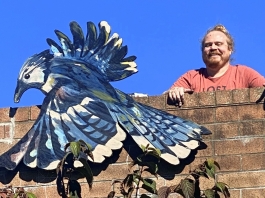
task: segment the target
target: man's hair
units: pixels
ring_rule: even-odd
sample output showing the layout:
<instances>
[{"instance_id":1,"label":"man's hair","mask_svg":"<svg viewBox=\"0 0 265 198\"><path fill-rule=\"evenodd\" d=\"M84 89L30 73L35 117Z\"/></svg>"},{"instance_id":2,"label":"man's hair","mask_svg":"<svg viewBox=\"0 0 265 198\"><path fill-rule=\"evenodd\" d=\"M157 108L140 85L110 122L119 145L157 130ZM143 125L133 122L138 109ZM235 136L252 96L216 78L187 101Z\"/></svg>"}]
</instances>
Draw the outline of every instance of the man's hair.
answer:
<instances>
[{"instance_id":1,"label":"man's hair","mask_svg":"<svg viewBox=\"0 0 265 198\"><path fill-rule=\"evenodd\" d=\"M213 31L219 31L225 34L227 38L227 43L229 48L233 53L234 51L234 41L231 35L225 27L225 26L221 24L218 24L213 27L209 29L208 29L201 42L201 50L203 50L204 46L205 39L206 35Z\"/></svg>"}]
</instances>

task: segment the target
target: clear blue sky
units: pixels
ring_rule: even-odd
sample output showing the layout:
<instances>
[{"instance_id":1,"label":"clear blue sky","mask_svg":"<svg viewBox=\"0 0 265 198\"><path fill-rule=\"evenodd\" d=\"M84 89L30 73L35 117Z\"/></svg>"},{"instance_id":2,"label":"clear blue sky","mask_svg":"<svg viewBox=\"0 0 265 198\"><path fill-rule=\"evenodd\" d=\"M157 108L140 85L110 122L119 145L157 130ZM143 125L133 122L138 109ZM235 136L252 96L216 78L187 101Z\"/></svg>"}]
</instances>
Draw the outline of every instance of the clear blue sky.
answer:
<instances>
[{"instance_id":1,"label":"clear blue sky","mask_svg":"<svg viewBox=\"0 0 265 198\"><path fill-rule=\"evenodd\" d=\"M97 24L104 19L111 25L112 33L117 32L123 39L123 44L128 45L129 51L128 55L136 55L139 72L126 79L111 84L117 88L127 93L137 92L152 95L159 95L168 88L182 74L188 70L203 67L204 65L201 59L200 40L208 28L220 23L224 24L233 36L235 40L234 64L238 63L248 65L265 76L265 11L265 1L260 0L254 1L245 0L237 1L221 1L205 0L201 1L155 0L93 0L66 1L58 0L34 1L27 0L19 1L8 1L0 0L0 30L1 34L0 63L1 73L0 84L1 88L0 97L0 108L29 106L41 104L44 96L39 90L29 90L25 92L19 104L13 103L13 98L17 76L22 65L27 58L48 48L45 38L51 38L58 41L53 31L57 29L65 33L72 39L69 28L69 21L77 21L86 32L86 22L91 21Z\"/></svg>"}]
</instances>

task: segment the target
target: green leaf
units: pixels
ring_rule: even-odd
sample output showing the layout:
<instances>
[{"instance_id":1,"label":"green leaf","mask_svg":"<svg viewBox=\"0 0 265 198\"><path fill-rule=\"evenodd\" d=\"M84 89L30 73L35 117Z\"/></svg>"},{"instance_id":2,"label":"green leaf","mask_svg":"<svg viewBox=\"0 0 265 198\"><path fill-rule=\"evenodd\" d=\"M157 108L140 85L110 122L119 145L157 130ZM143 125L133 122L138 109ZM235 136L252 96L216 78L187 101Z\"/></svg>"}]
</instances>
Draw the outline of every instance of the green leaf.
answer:
<instances>
[{"instance_id":1,"label":"green leaf","mask_svg":"<svg viewBox=\"0 0 265 198\"><path fill-rule=\"evenodd\" d=\"M195 189L195 185L193 180L189 179L185 179L181 180L181 183L180 183L182 191L185 197L186 198L192 198L194 197Z\"/></svg>"},{"instance_id":2,"label":"green leaf","mask_svg":"<svg viewBox=\"0 0 265 198\"><path fill-rule=\"evenodd\" d=\"M228 185L222 182L217 182L216 184L216 188L223 193L226 198L230 197L230 194L228 189Z\"/></svg>"},{"instance_id":3,"label":"green leaf","mask_svg":"<svg viewBox=\"0 0 265 198\"><path fill-rule=\"evenodd\" d=\"M37 198L35 194L34 196L34 194L30 192L26 192L26 194L27 198Z\"/></svg>"},{"instance_id":4,"label":"green leaf","mask_svg":"<svg viewBox=\"0 0 265 198\"><path fill-rule=\"evenodd\" d=\"M216 165L213 163L215 162L214 159L210 158L206 160L206 165L210 168Z\"/></svg>"},{"instance_id":5,"label":"green leaf","mask_svg":"<svg viewBox=\"0 0 265 198\"><path fill-rule=\"evenodd\" d=\"M124 180L123 180L122 184L124 188L125 192L126 191L131 187L133 187L134 177L134 175L132 174L128 174Z\"/></svg>"},{"instance_id":6,"label":"green leaf","mask_svg":"<svg viewBox=\"0 0 265 198\"><path fill-rule=\"evenodd\" d=\"M76 194L78 193L74 193L74 196L72 192L71 191L70 196L69 198L78 198L80 197Z\"/></svg>"},{"instance_id":7,"label":"green leaf","mask_svg":"<svg viewBox=\"0 0 265 198\"><path fill-rule=\"evenodd\" d=\"M205 162L205 165L206 171L209 176L213 178L215 178L216 168L216 166L219 170L220 168L219 164L215 161L213 160L215 159L209 158L211 159L207 159Z\"/></svg>"},{"instance_id":8,"label":"green leaf","mask_svg":"<svg viewBox=\"0 0 265 198\"><path fill-rule=\"evenodd\" d=\"M204 191L205 197L208 198L215 198L215 194L214 190L210 189L208 189Z\"/></svg>"},{"instance_id":9,"label":"green leaf","mask_svg":"<svg viewBox=\"0 0 265 198\"><path fill-rule=\"evenodd\" d=\"M89 165L86 160L87 159L81 158L79 160L83 165L84 166L77 170L80 172L86 177L87 183L88 183L90 188L92 188L93 178L93 173Z\"/></svg>"},{"instance_id":10,"label":"green leaf","mask_svg":"<svg viewBox=\"0 0 265 198\"><path fill-rule=\"evenodd\" d=\"M212 178L215 178L215 167L212 167L210 170L207 166L206 168L206 172L208 175L209 176Z\"/></svg>"},{"instance_id":11,"label":"green leaf","mask_svg":"<svg viewBox=\"0 0 265 198\"><path fill-rule=\"evenodd\" d=\"M76 158L78 157L81 150L80 143L81 142L70 142L70 147L71 151Z\"/></svg>"},{"instance_id":12,"label":"green leaf","mask_svg":"<svg viewBox=\"0 0 265 198\"><path fill-rule=\"evenodd\" d=\"M148 147L147 155L151 155L159 159L160 159L161 155L161 151L158 149L150 147L149 149Z\"/></svg>"},{"instance_id":13,"label":"green leaf","mask_svg":"<svg viewBox=\"0 0 265 198\"><path fill-rule=\"evenodd\" d=\"M143 152L147 152L146 151L149 146L149 144L146 145L148 146L144 146L142 145L140 146Z\"/></svg>"},{"instance_id":14,"label":"green leaf","mask_svg":"<svg viewBox=\"0 0 265 198\"><path fill-rule=\"evenodd\" d=\"M142 182L143 182L142 187L143 188L149 192L152 193L156 194L157 193L156 186L156 182L154 180L150 179L143 179Z\"/></svg>"},{"instance_id":15,"label":"green leaf","mask_svg":"<svg viewBox=\"0 0 265 198\"><path fill-rule=\"evenodd\" d=\"M86 146L87 148L87 150L92 151L92 149L93 149L91 145L82 140L79 140L79 141L81 144L81 146Z\"/></svg>"}]
</instances>

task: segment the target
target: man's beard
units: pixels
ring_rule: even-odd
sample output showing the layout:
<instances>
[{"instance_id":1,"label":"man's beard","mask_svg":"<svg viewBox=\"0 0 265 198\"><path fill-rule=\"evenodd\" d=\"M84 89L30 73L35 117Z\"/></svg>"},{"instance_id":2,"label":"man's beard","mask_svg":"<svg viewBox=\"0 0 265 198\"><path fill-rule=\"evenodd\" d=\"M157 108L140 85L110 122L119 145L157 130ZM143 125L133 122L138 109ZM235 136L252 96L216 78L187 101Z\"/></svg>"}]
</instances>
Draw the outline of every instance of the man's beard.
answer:
<instances>
[{"instance_id":1,"label":"man's beard","mask_svg":"<svg viewBox=\"0 0 265 198\"><path fill-rule=\"evenodd\" d=\"M225 59L219 55L218 57L208 57L204 59L204 63L205 63L207 67L213 68L220 67L221 65L225 65L228 61L229 63L229 58L228 56L227 60L223 60Z\"/></svg>"}]
</instances>

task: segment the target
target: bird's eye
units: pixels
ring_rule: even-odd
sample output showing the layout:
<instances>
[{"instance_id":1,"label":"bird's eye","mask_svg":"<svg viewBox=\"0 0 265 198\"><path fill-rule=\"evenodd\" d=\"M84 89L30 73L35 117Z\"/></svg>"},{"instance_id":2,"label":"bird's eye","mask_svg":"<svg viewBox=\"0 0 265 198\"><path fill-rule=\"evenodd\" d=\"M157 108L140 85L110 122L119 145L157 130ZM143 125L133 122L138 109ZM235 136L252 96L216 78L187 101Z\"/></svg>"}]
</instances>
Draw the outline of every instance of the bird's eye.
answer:
<instances>
[{"instance_id":1,"label":"bird's eye","mask_svg":"<svg viewBox=\"0 0 265 198\"><path fill-rule=\"evenodd\" d=\"M28 75L27 73L24 77L25 79L29 79L30 77L29 73Z\"/></svg>"}]
</instances>

